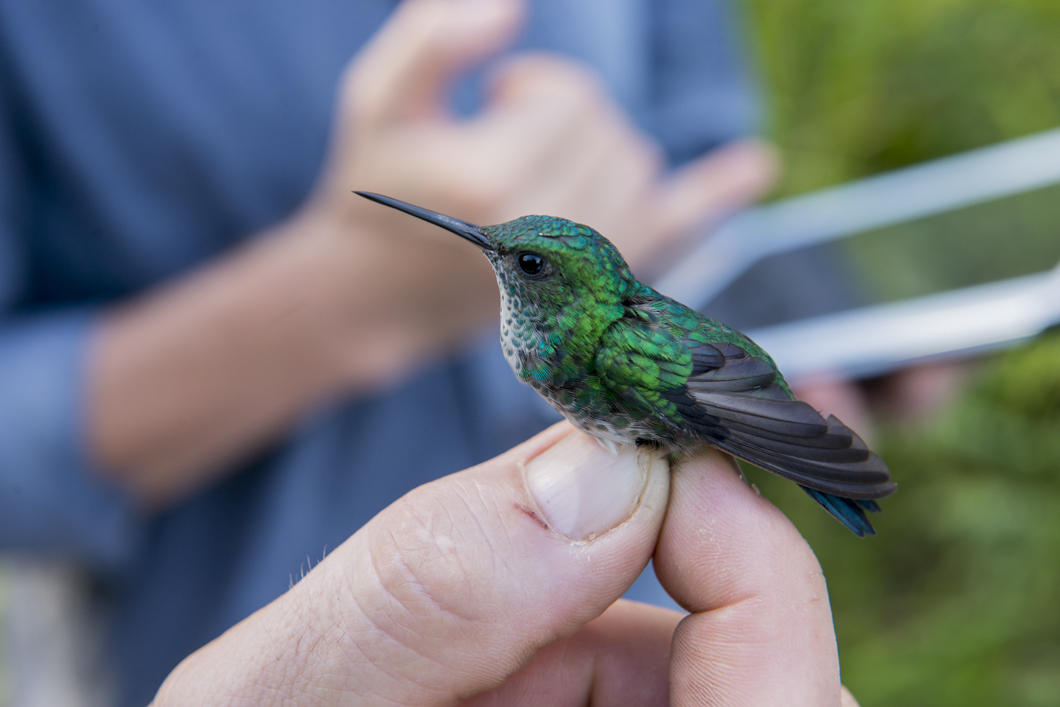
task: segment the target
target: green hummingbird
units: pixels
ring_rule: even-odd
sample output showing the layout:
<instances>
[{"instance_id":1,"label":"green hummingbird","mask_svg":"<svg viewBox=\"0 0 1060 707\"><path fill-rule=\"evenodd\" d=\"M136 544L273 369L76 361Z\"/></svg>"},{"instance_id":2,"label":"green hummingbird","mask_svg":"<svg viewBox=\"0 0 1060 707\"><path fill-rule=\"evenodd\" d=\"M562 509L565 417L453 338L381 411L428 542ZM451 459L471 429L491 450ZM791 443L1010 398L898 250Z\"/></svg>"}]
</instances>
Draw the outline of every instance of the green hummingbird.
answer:
<instances>
[{"instance_id":1,"label":"green hummingbird","mask_svg":"<svg viewBox=\"0 0 1060 707\"><path fill-rule=\"evenodd\" d=\"M518 377L530 385L571 422L613 450L617 444L651 444L673 453L690 453L709 445L797 483L820 505L858 536L876 534L864 511L879 512L876 500L892 493L896 487L885 464L858 435L834 416L824 417L808 404L796 399L771 357L744 334L665 296L637 280L614 245L591 227L558 217L531 215L496 225L482 227L379 194L357 191L358 195L440 226L480 247L496 272L501 298L501 340L504 356Z\"/></svg>"}]
</instances>

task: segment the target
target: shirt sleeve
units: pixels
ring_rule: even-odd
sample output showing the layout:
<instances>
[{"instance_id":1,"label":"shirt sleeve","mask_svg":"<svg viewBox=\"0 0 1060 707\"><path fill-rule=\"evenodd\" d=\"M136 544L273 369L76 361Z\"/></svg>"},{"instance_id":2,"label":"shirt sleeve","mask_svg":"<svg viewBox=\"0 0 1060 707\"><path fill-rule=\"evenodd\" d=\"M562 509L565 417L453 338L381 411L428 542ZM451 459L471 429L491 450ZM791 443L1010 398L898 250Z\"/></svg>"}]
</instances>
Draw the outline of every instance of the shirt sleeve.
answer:
<instances>
[{"instance_id":1,"label":"shirt sleeve","mask_svg":"<svg viewBox=\"0 0 1060 707\"><path fill-rule=\"evenodd\" d=\"M26 213L28 171L17 148L18 138L2 84L0 84L0 552L45 553L74 558L91 566L110 567L121 561L132 548L136 525L132 503L94 468L87 452L85 428L86 364L99 313L90 309L38 311L23 305L32 275L25 254L25 239L31 231Z\"/></svg>"},{"instance_id":2,"label":"shirt sleeve","mask_svg":"<svg viewBox=\"0 0 1060 707\"><path fill-rule=\"evenodd\" d=\"M45 315L21 321L0 321L0 431L0 549L71 554L90 563L115 564L129 549L133 520L132 508L117 488L105 482L87 457L84 430L84 363L96 320L91 312L74 311Z\"/></svg>"}]
</instances>

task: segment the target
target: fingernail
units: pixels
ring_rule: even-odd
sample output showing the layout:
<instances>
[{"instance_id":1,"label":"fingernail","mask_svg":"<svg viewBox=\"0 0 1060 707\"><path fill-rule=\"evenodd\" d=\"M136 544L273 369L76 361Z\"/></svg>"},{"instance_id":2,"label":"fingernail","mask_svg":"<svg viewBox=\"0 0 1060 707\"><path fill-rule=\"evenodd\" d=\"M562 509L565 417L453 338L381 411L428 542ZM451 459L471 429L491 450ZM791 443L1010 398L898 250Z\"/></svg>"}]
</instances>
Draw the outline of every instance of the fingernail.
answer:
<instances>
[{"instance_id":1,"label":"fingernail","mask_svg":"<svg viewBox=\"0 0 1060 707\"><path fill-rule=\"evenodd\" d=\"M649 473L655 464L667 464L660 454L628 447L614 454L588 436L580 433L571 433L529 461L525 470L526 483L549 527L560 534L575 540L587 540L611 530L631 516L639 503Z\"/></svg>"}]
</instances>

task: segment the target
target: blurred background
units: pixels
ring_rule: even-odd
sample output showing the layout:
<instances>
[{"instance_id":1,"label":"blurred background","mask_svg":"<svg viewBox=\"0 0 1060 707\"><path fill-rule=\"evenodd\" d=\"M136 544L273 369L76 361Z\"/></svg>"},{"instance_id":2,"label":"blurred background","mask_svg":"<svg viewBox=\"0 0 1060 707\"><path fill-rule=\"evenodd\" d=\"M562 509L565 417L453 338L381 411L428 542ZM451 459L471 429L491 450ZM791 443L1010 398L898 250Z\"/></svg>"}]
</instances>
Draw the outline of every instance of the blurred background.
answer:
<instances>
[{"instance_id":1,"label":"blurred background","mask_svg":"<svg viewBox=\"0 0 1060 707\"><path fill-rule=\"evenodd\" d=\"M861 541L844 532L793 485L752 469L748 476L795 521L815 549L830 583L845 683L864 705L1060 705L1060 373L1060 334L1048 332L1029 341L976 355L924 362L903 382L879 374L862 382L875 418L875 444L901 486L875 521L879 536ZM781 181L768 200L780 202L877 175L1060 127L1060 4L1050 0L747 0L742 10L765 104L765 135L780 149ZM1045 186L861 233L825 247L863 289L864 304L891 301L1050 270L1060 258L1060 186ZM0 641L0 703L8 702L11 658ZM10 592L0 573L0 621ZM776 323L766 318L746 324L764 327Z\"/></svg>"},{"instance_id":2,"label":"blurred background","mask_svg":"<svg viewBox=\"0 0 1060 707\"><path fill-rule=\"evenodd\" d=\"M936 406L917 414L882 415L877 443L900 485L877 524L879 535L865 543L835 532L829 519L798 500L799 491L765 474L749 472L766 494L788 512L813 546L827 575L837 625L844 680L863 705L1054 705L1060 703L1060 477L1060 334L1047 334L1016 348L961 363L958 386ZM850 3L839 0L750 0L749 26L768 98L769 134L782 150L784 167L778 197L795 195L1057 127L1060 123L1060 5L1049 0L902 0ZM1060 188L1047 187L850 240L850 261L885 300L894 294L908 296L1054 268L1060 246Z\"/></svg>"}]
</instances>

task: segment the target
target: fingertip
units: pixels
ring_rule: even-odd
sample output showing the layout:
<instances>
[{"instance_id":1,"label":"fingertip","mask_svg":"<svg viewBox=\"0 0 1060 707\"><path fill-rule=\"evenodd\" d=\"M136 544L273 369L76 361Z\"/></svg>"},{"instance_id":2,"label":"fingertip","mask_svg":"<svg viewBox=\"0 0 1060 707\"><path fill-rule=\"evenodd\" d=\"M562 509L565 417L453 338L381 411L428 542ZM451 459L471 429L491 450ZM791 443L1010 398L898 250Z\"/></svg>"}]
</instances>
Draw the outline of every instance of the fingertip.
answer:
<instances>
[{"instance_id":1,"label":"fingertip","mask_svg":"<svg viewBox=\"0 0 1060 707\"><path fill-rule=\"evenodd\" d=\"M670 505L654 558L656 573L669 594L690 612L675 634L671 679L677 696L691 703L728 704L834 704L839 690L837 654L826 585L817 558L794 526L780 511L741 479L733 461L713 450L686 461L675 468Z\"/></svg>"},{"instance_id":2,"label":"fingertip","mask_svg":"<svg viewBox=\"0 0 1060 707\"><path fill-rule=\"evenodd\" d=\"M461 71L511 42L521 25L525 4L523 0L404 0L362 52L355 57L348 70L350 84L356 98L355 103L364 120L379 120L432 115L440 111L442 96L449 81Z\"/></svg>"},{"instance_id":3,"label":"fingertip","mask_svg":"<svg viewBox=\"0 0 1060 707\"><path fill-rule=\"evenodd\" d=\"M525 15L525 0L420 0L439 3L451 24L446 27L447 32L444 38L453 46L462 46L469 42L475 45L481 45L487 52L494 51L510 41L521 25Z\"/></svg>"},{"instance_id":4,"label":"fingertip","mask_svg":"<svg viewBox=\"0 0 1060 707\"><path fill-rule=\"evenodd\" d=\"M742 177L753 184L758 189L764 191L774 182L779 175L781 164L779 152L773 144L758 138L745 138L720 148L726 160L730 160L737 172L735 176Z\"/></svg>"},{"instance_id":5,"label":"fingertip","mask_svg":"<svg viewBox=\"0 0 1060 707\"><path fill-rule=\"evenodd\" d=\"M767 143L755 138L749 138L728 143L702 156L679 169L661 185L658 197L659 213L657 217L665 226L666 233L682 233L702 222L716 222L763 196L776 181L780 163L776 150Z\"/></svg>"},{"instance_id":6,"label":"fingertip","mask_svg":"<svg viewBox=\"0 0 1060 707\"><path fill-rule=\"evenodd\" d=\"M533 457L555 444L561 439L575 432L575 428L568 421L564 420L551 425L527 440L519 444L496 458L496 461L508 460L510 456L516 459L525 460Z\"/></svg>"},{"instance_id":7,"label":"fingertip","mask_svg":"<svg viewBox=\"0 0 1060 707\"><path fill-rule=\"evenodd\" d=\"M677 464L673 474L670 506L655 554L656 571L672 596L690 611L704 611L729 604L751 594L773 589L786 570L821 573L816 558L797 529L781 511L744 480L733 457L713 449Z\"/></svg>"},{"instance_id":8,"label":"fingertip","mask_svg":"<svg viewBox=\"0 0 1060 707\"><path fill-rule=\"evenodd\" d=\"M640 510L653 480L665 479L669 462L661 455L644 453L630 449L616 453L585 434L570 434L523 464L526 486L548 528L576 542L590 540L617 528ZM657 523L662 521L662 514L660 510L655 514Z\"/></svg>"},{"instance_id":9,"label":"fingertip","mask_svg":"<svg viewBox=\"0 0 1060 707\"><path fill-rule=\"evenodd\" d=\"M417 41L440 44L451 44L456 40L495 41L514 32L525 14L525 0L404 0L398 7L393 16L393 20L400 22L399 29L412 33L406 38L411 44Z\"/></svg>"}]
</instances>

